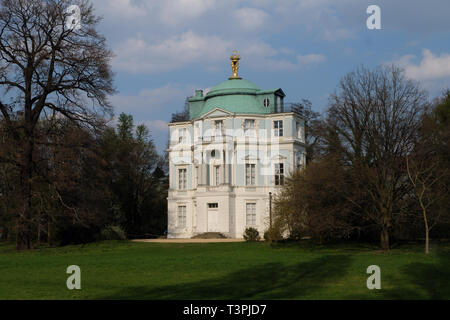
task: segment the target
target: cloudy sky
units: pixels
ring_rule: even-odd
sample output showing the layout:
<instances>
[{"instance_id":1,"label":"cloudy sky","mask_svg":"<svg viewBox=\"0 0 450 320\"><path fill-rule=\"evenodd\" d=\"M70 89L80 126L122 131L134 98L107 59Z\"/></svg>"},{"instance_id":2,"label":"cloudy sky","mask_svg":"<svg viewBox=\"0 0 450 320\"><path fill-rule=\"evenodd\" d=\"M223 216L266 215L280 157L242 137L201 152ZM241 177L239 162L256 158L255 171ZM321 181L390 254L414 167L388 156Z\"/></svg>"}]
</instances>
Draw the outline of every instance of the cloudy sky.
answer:
<instances>
[{"instance_id":1,"label":"cloudy sky","mask_svg":"<svg viewBox=\"0 0 450 320\"><path fill-rule=\"evenodd\" d=\"M333 92L340 78L360 65L372 67L382 64L395 62L403 67L408 77L420 81L433 97L440 94L443 88L450 87L450 26L449 22L450 0L441 0L245 0L93 0L96 13L104 18L99 29L107 37L109 45L114 52L113 68L116 74L117 95L111 98L117 115L124 112L134 115L135 122L148 124L159 151L164 150L167 140L167 124L172 112L182 110L186 96L193 95L195 89L209 88L231 76L229 57L235 48L241 55L240 75L245 79L253 82L263 89L281 87L287 95L286 102L294 102L304 98L311 100L315 109L319 111L326 109L328 95ZM381 30L368 30L366 26L367 15L366 10L371 3L381 7Z\"/></svg>"}]
</instances>

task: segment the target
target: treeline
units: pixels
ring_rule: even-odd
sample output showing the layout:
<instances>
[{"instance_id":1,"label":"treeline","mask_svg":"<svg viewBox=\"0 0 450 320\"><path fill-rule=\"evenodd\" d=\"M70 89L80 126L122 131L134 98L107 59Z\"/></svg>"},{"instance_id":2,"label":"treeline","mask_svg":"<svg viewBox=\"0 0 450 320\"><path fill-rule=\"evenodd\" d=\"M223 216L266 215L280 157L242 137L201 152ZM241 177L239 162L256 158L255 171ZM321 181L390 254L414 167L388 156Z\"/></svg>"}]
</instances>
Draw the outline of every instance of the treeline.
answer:
<instances>
[{"instance_id":1,"label":"treeline","mask_svg":"<svg viewBox=\"0 0 450 320\"><path fill-rule=\"evenodd\" d=\"M165 160L157 153L147 127L143 125L135 126L131 115L121 114L116 127L98 124L94 130L86 126L80 126L62 117L53 117L48 120L39 121L35 130L34 142L35 146L32 157L31 206L31 219L26 222L33 247L37 247L43 242L55 245L82 243L104 239L123 239L127 237L152 236L163 235L166 229L167 209L166 203L168 180ZM4 122L0 118L0 158L6 161L0 161L0 227L3 227L3 238L16 242L18 223L23 223L23 201L20 163L14 163L18 146ZM20 123L21 119L19 115L14 121Z\"/></svg>"},{"instance_id":2,"label":"treeline","mask_svg":"<svg viewBox=\"0 0 450 320\"><path fill-rule=\"evenodd\" d=\"M311 111L311 103L304 101L298 105L298 110L307 121L307 139L308 165L302 170L295 173L287 182L276 199L274 210L275 219L269 234L273 241L287 236L293 238L311 237L316 241L322 243L339 239L349 239L369 241L379 241L382 250L389 250L392 241L425 239L427 254L429 250L429 239L448 239L450 235L450 196L449 192L450 178L450 90L445 91L442 96L430 102L426 94L417 83L406 79L401 69L391 66L371 70L361 67L342 78L334 94L330 96L328 109L322 114Z\"/></svg>"}]
</instances>

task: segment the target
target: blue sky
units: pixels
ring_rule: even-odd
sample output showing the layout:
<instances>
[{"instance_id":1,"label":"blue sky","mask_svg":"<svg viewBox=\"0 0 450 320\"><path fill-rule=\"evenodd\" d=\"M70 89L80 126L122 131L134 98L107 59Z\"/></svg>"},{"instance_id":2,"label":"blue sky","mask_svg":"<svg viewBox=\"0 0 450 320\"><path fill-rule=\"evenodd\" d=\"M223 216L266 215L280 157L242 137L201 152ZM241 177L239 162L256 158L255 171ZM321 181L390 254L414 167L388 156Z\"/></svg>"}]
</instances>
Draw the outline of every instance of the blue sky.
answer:
<instances>
[{"instance_id":1,"label":"blue sky","mask_svg":"<svg viewBox=\"0 0 450 320\"><path fill-rule=\"evenodd\" d=\"M167 123L172 113L182 109L187 96L193 95L195 89L207 89L231 76L229 57L235 48L241 55L240 76L258 85L261 89L282 88L286 94L286 102L296 102L303 98L311 100L316 111L326 110L328 95L335 90L340 78L360 65L371 67L388 63L396 63L404 68L407 77L419 81L432 97L439 95L443 89L450 86L450 25L448 16L450 12L450 1L446 0L275 0L93 0L97 15L104 16L99 28L116 56L112 62L116 77L117 95L110 97L117 115L123 112L133 115L136 123L144 123L149 127L158 150L163 151L166 146L168 135ZM378 5L381 9L381 30L368 30L366 26L367 15L366 10L369 5Z\"/></svg>"}]
</instances>

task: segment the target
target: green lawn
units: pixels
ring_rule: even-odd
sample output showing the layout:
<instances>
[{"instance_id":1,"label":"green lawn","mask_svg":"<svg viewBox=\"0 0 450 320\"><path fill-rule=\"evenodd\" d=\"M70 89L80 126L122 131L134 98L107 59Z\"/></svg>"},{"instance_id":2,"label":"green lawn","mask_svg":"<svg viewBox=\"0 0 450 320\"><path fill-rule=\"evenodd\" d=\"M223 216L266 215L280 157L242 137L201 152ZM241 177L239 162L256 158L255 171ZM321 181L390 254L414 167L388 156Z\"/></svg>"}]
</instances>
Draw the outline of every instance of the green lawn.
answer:
<instances>
[{"instance_id":1,"label":"green lawn","mask_svg":"<svg viewBox=\"0 0 450 320\"><path fill-rule=\"evenodd\" d=\"M79 246L41 249L30 252L16 252L11 245L0 244L0 299L450 299L450 244L432 244L430 256L423 255L423 245L396 247L389 253L382 253L369 245L338 245L326 247L314 247L308 243L280 246L272 249L267 243L157 244L122 242L105 242ZM66 287L66 268L70 265L79 265L82 272L82 290L69 291ZM369 265L378 265L381 269L381 290L368 290L366 286L366 270Z\"/></svg>"}]
</instances>

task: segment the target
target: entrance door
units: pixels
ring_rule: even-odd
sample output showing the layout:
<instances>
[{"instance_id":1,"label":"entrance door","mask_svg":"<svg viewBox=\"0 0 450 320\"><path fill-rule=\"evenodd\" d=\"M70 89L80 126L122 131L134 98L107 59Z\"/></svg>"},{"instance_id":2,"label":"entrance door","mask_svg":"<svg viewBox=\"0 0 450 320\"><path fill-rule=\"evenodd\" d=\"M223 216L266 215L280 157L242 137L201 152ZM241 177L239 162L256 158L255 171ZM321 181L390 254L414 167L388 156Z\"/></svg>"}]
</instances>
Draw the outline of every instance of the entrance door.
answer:
<instances>
[{"instance_id":1,"label":"entrance door","mask_svg":"<svg viewBox=\"0 0 450 320\"><path fill-rule=\"evenodd\" d=\"M218 204L216 203L208 203L208 232L218 232L219 230Z\"/></svg>"}]
</instances>

